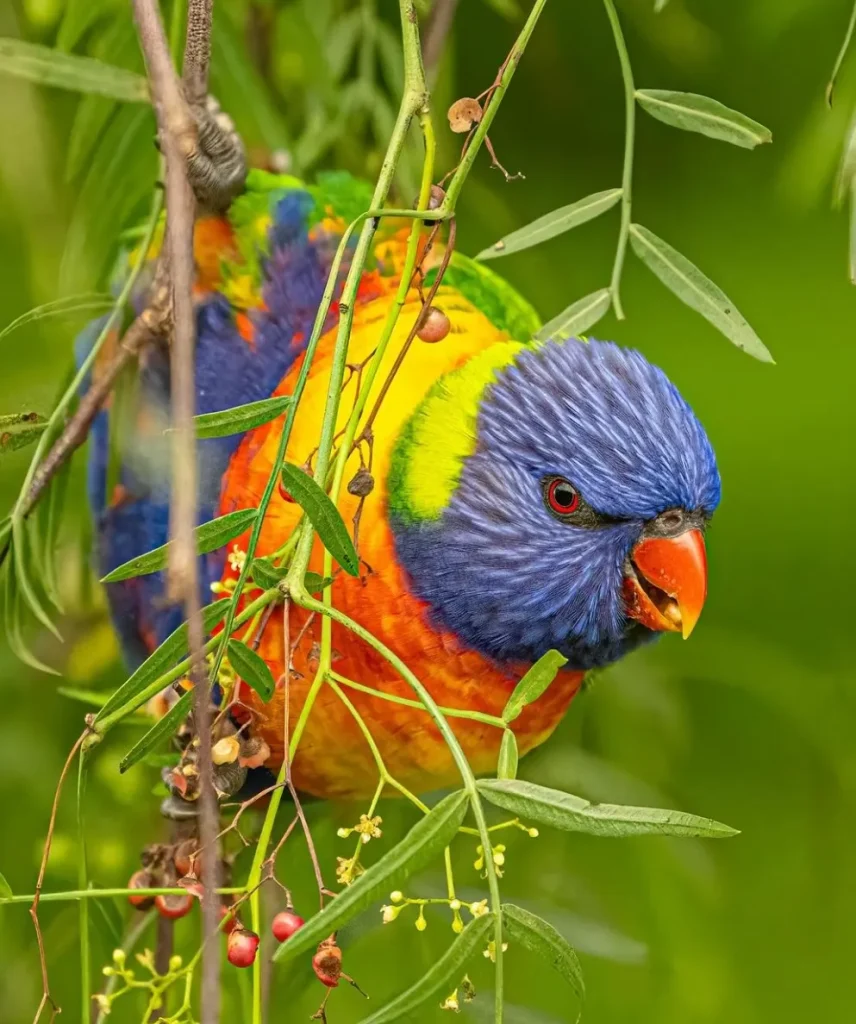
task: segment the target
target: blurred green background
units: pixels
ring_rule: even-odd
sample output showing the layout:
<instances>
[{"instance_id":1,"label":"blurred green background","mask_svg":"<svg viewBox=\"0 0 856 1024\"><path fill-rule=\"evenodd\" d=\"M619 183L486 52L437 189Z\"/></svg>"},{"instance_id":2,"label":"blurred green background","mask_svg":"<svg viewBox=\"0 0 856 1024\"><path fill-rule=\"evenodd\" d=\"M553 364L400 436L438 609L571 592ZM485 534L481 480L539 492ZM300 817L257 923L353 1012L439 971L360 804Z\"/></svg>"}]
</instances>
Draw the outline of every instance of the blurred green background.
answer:
<instances>
[{"instance_id":1,"label":"blurred green background","mask_svg":"<svg viewBox=\"0 0 856 1024\"><path fill-rule=\"evenodd\" d=\"M564 833L509 840L505 896L547 915L579 949L589 986L584 1018L592 1024L749 1024L852 1020L855 901L852 852L856 831L852 614L856 329L856 293L847 278L847 215L832 208L833 177L856 96L856 53L842 77L832 112L823 103L824 86L851 9L848 0L673 0L656 16L652 0L619 3L639 87L706 92L771 127L775 144L752 153L672 129L639 113L634 217L696 261L734 300L774 354L776 367L752 362L674 298L631 255L624 276L625 323L606 318L594 333L639 347L677 382L709 431L720 461L725 497L709 536L710 597L701 623L689 643L671 637L597 678L550 742L522 765L527 778L604 800L676 807L717 818L743 830L731 841L593 840ZM104 287L116 236L141 217L156 166L150 113L0 78L0 327L40 302ZM254 148L288 150L300 171L336 165L371 174L390 118L397 67L394 5L323 0L219 0L213 88ZM618 65L601 3L552 0L490 135L504 164L527 178L507 185L481 158L460 204L459 239L469 253L558 205L619 183L624 124ZM56 694L57 680L33 673L0 647L3 707L0 729L0 868L16 892L32 892L56 778L80 726L81 707ZM99 597L80 557L85 518L80 459L63 513L64 647L33 631L31 643L72 685L102 688L120 683L122 672ZM138 768L120 780L115 765L134 737L126 729L98 754L89 799L92 872L99 885L124 885L143 843L159 836L155 769ZM617 211L575 232L495 265L547 316L608 281L617 228ZM0 32L139 67L126 0L13 0L0 6ZM489 85L521 22L513 0L464 0L441 72L435 107L445 166L455 162L443 112L454 96L479 93ZM383 930L372 911L344 935L346 966L378 1004L424 969L453 936L441 914L419 935L406 915ZM68 364L79 317L40 321L0 340L0 412L48 411ZM30 1020L40 991L34 935L24 906L0 908L0 1019L6 1024ZM511 1023L575 1020L573 999L547 967L512 949L508 985ZM51 976L67 1020L77 1020L77 916L73 904L43 907ZM321 996L306 964L275 971L271 1020L306 1020ZM47 889L75 886L73 803L70 790L62 807ZM330 871L343 845L334 832L361 809L311 807L322 858ZM300 910L314 907L308 864L296 846L281 865ZM0 500L12 504L29 452L0 460ZM330 1024L355 1022L366 1013L359 995L348 989L330 1002ZM95 911L95 963L105 963L118 922ZM461 843L459 881L475 893L474 852ZM240 987L231 971L224 1019L241 1020ZM390 837L412 819L399 808L385 811ZM119 1002L111 1020L138 1021L140 1007ZM412 881L407 892L429 894L439 875ZM490 985L486 961L472 972L479 990ZM483 991L468 1016L489 1020ZM197 924L184 921L178 938L190 944ZM448 1019L437 1009L419 1019Z\"/></svg>"}]
</instances>

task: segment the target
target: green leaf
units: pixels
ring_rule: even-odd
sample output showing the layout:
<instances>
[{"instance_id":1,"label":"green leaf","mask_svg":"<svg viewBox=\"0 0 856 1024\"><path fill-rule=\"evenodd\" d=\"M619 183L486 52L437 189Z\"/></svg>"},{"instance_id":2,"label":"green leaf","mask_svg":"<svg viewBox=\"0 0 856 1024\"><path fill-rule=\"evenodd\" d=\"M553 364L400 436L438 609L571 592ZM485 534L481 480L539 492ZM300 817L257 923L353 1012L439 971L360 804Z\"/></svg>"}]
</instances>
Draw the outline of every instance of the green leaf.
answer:
<instances>
[{"instance_id":1,"label":"green leaf","mask_svg":"<svg viewBox=\"0 0 856 1024\"><path fill-rule=\"evenodd\" d=\"M198 439L222 437L245 432L277 418L292 402L291 395L275 397L212 413L202 414L195 417L196 435Z\"/></svg>"},{"instance_id":2,"label":"green leaf","mask_svg":"<svg viewBox=\"0 0 856 1024\"><path fill-rule=\"evenodd\" d=\"M678 811L590 802L580 797L519 780L487 780L478 781L478 789L488 801L521 817L563 830L610 837L651 834L723 838L738 834L737 830L719 822Z\"/></svg>"},{"instance_id":3,"label":"green leaf","mask_svg":"<svg viewBox=\"0 0 856 1024\"><path fill-rule=\"evenodd\" d=\"M238 676L252 688L261 698L265 703L269 702L275 692L275 681L268 666L261 656L239 640L232 638L227 642L227 654L232 665Z\"/></svg>"},{"instance_id":4,"label":"green leaf","mask_svg":"<svg viewBox=\"0 0 856 1024\"><path fill-rule=\"evenodd\" d=\"M445 797L411 829L407 836L338 895L318 914L312 918L278 949L274 956L274 960L287 960L314 947L323 939L342 927L373 901L387 894L426 864L450 843L464 819L468 804L468 797L464 791L457 791Z\"/></svg>"},{"instance_id":5,"label":"green leaf","mask_svg":"<svg viewBox=\"0 0 856 1024\"><path fill-rule=\"evenodd\" d=\"M91 293L72 296L65 298L51 301L35 307L20 315L10 322L0 333L0 340L23 326L43 319L79 313L91 313L104 312L113 307L115 301L111 296L104 293Z\"/></svg>"},{"instance_id":6,"label":"green leaf","mask_svg":"<svg viewBox=\"0 0 856 1024\"><path fill-rule=\"evenodd\" d=\"M173 735L192 709L193 691L189 690L181 696L178 700L132 748L125 756L120 763L119 768L120 774L125 772L144 757L157 746L169 737Z\"/></svg>"},{"instance_id":7,"label":"green leaf","mask_svg":"<svg viewBox=\"0 0 856 1024\"><path fill-rule=\"evenodd\" d=\"M188 630L187 623L183 623L168 637L159 646L113 694L107 701L95 721L97 721L123 707L127 713L134 711L142 702L137 700L138 695L145 691L152 683L174 666L188 650ZM204 630L206 637L211 632L215 625L223 619L231 602L231 597L224 597L203 609L202 613Z\"/></svg>"},{"instance_id":8,"label":"green leaf","mask_svg":"<svg viewBox=\"0 0 856 1024\"><path fill-rule=\"evenodd\" d=\"M851 43L856 27L856 3L854 3L847 29L836 59L826 90L826 97L827 103L831 108L837 78Z\"/></svg>"},{"instance_id":9,"label":"green leaf","mask_svg":"<svg viewBox=\"0 0 856 1024\"><path fill-rule=\"evenodd\" d=\"M535 336L537 340L563 339L580 336L602 318L610 308L611 294L608 289L603 288L575 302L543 326Z\"/></svg>"},{"instance_id":10,"label":"green leaf","mask_svg":"<svg viewBox=\"0 0 856 1024\"><path fill-rule=\"evenodd\" d=\"M0 434L0 455L19 450L32 444L39 440L46 428L46 424L38 424L33 426L13 431L5 431Z\"/></svg>"},{"instance_id":11,"label":"green leaf","mask_svg":"<svg viewBox=\"0 0 856 1024\"><path fill-rule=\"evenodd\" d=\"M255 583L264 590L270 590L276 588L287 575L289 569L282 567L277 567L269 558L256 558L251 565L250 574Z\"/></svg>"},{"instance_id":12,"label":"green leaf","mask_svg":"<svg viewBox=\"0 0 856 1024\"><path fill-rule=\"evenodd\" d=\"M524 909L512 904L502 904L503 931L510 943L517 943L534 953L550 964L572 987L581 1002L585 996L585 988L581 966L574 950L559 932L548 922Z\"/></svg>"},{"instance_id":13,"label":"green leaf","mask_svg":"<svg viewBox=\"0 0 856 1024\"><path fill-rule=\"evenodd\" d=\"M525 673L510 696L502 713L503 720L508 723L514 721L527 705L538 699L552 683L561 668L567 664L568 659L556 650L549 650Z\"/></svg>"},{"instance_id":14,"label":"green leaf","mask_svg":"<svg viewBox=\"0 0 856 1024\"><path fill-rule=\"evenodd\" d=\"M148 85L145 78L133 72L87 57L73 55L56 49L11 38L0 38L0 71L36 83L86 93L94 93L126 102L149 103Z\"/></svg>"},{"instance_id":15,"label":"green leaf","mask_svg":"<svg viewBox=\"0 0 856 1024\"><path fill-rule=\"evenodd\" d=\"M403 1019L415 1019L412 1014L427 1003L440 1000L459 984L467 964L485 942L494 925L493 915L483 915L472 920L455 939L445 952L414 985L378 1011L363 1019L359 1024L386 1024Z\"/></svg>"},{"instance_id":16,"label":"green leaf","mask_svg":"<svg viewBox=\"0 0 856 1024\"><path fill-rule=\"evenodd\" d=\"M497 778L502 779L516 779L519 759L518 748L515 734L509 728L503 732L499 753L497 769Z\"/></svg>"},{"instance_id":17,"label":"green leaf","mask_svg":"<svg viewBox=\"0 0 856 1024\"><path fill-rule=\"evenodd\" d=\"M686 304L698 312L739 348L761 361L773 363L773 358L758 336L727 296L689 260L652 232L638 224L631 224L630 239L634 252L665 285Z\"/></svg>"},{"instance_id":18,"label":"green leaf","mask_svg":"<svg viewBox=\"0 0 856 1024\"><path fill-rule=\"evenodd\" d=\"M620 200L623 191L619 188L594 193L572 204L560 208L545 215L504 237L487 249L479 253L475 258L483 261L500 257L524 250L579 226L609 210Z\"/></svg>"},{"instance_id":19,"label":"green leaf","mask_svg":"<svg viewBox=\"0 0 856 1024\"><path fill-rule=\"evenodd\" d=\"M57 671L42 662L32 654L23 639L21 622L22 602L20 597L13 563L16 556L14 548L7 557L5 575L4 600L4 614L5 636L10 649L20 661L39 671L52 675L60 675Z\"/></svg>"},{"instance_id":20,"label":"green leaf","mask_svg":"<svg viewBox=\"0 0 856 1024\"><path fill-rule=\"evenodd\" d=\"M313 594L321 592L328 586L333 583L332 577L323 577L319 574L309 571L304 575L304 585L308 593Z\"/></svg>"},{"instance_id":21,"label":"green leaf","mask_svg":"<svg viewBox=\"0 0 856 1024\"><path fill-rule=\"evenodd\" d=\"M216 550L244 532L253 524L257 515L257 509L243 509L222 516L196 528L195 533L197 553L204 554ZM105 583L116 582L159 571L166 567L168 562L170 545L169 543L133 559L119 566L104 577L100 582Z\"/></svg>"},{"instance_id":22,"label":"green leaf","mask_svg":"<svg viewBox=\"0 0 856 1024\"><path fill-rule=\"evenodd\" d=\"M13 892L7 880L4 875L0 872L0 899L6 899L13 896Z\"/></svg>"},{"instance_id":23,"label":"green leaf","mask_svg":"<svg viewBox=\"0 0 856 1024\"><path fill-rule=\"evenodd\" d=\"M637 100L644 110L652 116L672 126L683 130L697 132L712 138L750 149L772 141L772 133L765 126L711 98L703 95L665 90L637 90L635 94Z\"/></svg>"},{"instance_id":24,"label":"green leaf","mask_svg":"<svg viewBox=\"0 0 856 1024\"><path fill-rule=\"evenodd\" d=\"M351 538L339 512L329 497L310 476L301 469L289 463L285 463L282 470L282 484L290 495L302 508L312 523L325 547L344 570L353 576L357 576L359 571L359 560Z\"/></svg>"}]
</instances>

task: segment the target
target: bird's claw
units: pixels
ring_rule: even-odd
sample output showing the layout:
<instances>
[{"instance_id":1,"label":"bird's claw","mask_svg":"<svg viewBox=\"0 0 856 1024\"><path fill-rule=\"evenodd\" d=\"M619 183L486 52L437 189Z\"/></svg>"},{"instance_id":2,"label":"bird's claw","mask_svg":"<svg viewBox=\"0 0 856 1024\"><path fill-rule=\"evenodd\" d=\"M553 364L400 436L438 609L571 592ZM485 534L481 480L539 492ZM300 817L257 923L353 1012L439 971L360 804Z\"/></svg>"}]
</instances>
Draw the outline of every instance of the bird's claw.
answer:
<instances>
[{"instance_id":1,"label":"bird's claw","mask_svg":"<svg viewBox=\"0 0 856 1024\"><path fill-rule=\"evenodd\" d=\"M188 154L186 160L188 178L198 203L206 211L221 212L227 209L235 197L244 189L247 173L247 159L244 145L230 117L222 110L214 97L209 95L203 104L190 106L197 128L197 136L195 145Z\"/></svg>"}]
</instances>

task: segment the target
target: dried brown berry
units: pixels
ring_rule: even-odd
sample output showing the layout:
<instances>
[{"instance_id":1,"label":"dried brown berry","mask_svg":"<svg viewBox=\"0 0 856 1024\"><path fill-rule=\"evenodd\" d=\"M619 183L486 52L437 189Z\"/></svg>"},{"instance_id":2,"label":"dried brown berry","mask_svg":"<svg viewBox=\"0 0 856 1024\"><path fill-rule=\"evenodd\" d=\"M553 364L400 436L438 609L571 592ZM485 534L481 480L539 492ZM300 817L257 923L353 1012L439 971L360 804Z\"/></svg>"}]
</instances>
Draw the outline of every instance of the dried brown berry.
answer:
<instances>
[{"instance_id":1,"label":"dried brown berry","mask_svg":"<svg viewBox=\"0 0 856 1024\"><path fill-rule=\"evenodd\" d=\"M364 468L360 468L348 484L347 489L350 494L363 498L367 496L373 491L375 484L374 478L370 472Z\"/></svg>"},{"instance_id":2,"label":"dried brown berry","mask_svg":"<svg viewBox=\"0 0 856 1024\"><path fill-rule=\"evenodd\" d=\"M475 98L464 97L456 101L449 109L447 114L451 130L456 133L461 134L467 133L481 121L483 114L481 106Z\"/></svg>"},{"instance_id":3,"label":"dried brown berry","mask_svg":"<svg viewBox=\"0 0 856 1024\"><path fill-rule=\"evenodd\" d=\"M451 326L448 316L439 308L431 306L423 316L417 334L420 340L429 343L435 343L443 340L449 333Z\"/></svg>"},{"instance_id":4,"label":"dried brown berry","mask_svg":"<svg viewBox=\"0 0 856 1024\"><path fill-rule=\"evenodd\" d=\"M242 741L238 762L240 766L249 769L258 768L265 764L272 754L267 743L259 737L249 737Z\"/></svg>"},{"instance_id":5,"label":"dried brown berry","mask_svg":"<svg viewBox=\"0 0 856 1024\"><path fill-rule=\"evenodd\" d=\"M193 839L189 839L180 843L175 849L173 860L176 871L179 877L187 875L194 870L194 861L197 850L197 842Z\"/></svg>"},{"instance_id":6,"label":"dried brown berry","mask_svg":"<svg viewBox=\"0 0 856 1024\"><path fill-rule=\"evenodd\" d=\"M337 987L342 976L342 953L340 948L335 944L335 940L331 938L320 943L312 961L313 969L319 981L330 988Z\"/></svg>"}]
</instances>

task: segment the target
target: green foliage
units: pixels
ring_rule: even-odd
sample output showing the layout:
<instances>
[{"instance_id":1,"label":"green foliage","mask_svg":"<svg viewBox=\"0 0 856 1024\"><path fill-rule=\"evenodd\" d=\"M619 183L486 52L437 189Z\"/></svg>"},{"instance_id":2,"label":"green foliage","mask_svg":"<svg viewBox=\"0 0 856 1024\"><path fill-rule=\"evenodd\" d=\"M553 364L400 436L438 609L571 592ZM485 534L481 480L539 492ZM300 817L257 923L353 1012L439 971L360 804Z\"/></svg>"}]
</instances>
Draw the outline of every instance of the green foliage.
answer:
<instances>
[{"instance_id":1,"label":"green foliage","mask_svg":"<svg viewBox=\"0 0 856 1024\"><path fill-rule=\"evenodd\" d=\"M603 803L593 803L576 796L520 780L488 780L478 782L478 789L488 801L523 818L565 830L611 837L653 834L715 838L731 837L738 834L737 830L718 822L682 812L642 807L629 807Z\"/></svg>"},{"instance_id":2,"label":"green foliage","mask_svg":"<svg viewBox=\"0 0 856 1024\"><path fill-rule=\"evenodd\" d=\"M413 826L406 838L365 871L318 914L312 918L277 950L274 959L278 961L290 959L314 947L319 942L346 924L371 903L427 864L449 844L458 831L467 811L469 800L466 792L458 791L447 796Z\"/></svg>"},{"instance_id":3,"label":"green foliage","mask_svg":"<svg viewBox=\"0 0 856 1024\"><path fill-rule=\"evenodd\" d=\"M503 733L500 748L497 767L497 777L501 779L514 779L517 775L519 757L516 736L510 729L506 729Z\"/></svg>"},{"instance_id":4,"label":"green foliage","mask_svg":"<svg viewBox=\"0 0 856 1024\"><path fill-rule=\"evenodd\" d=\"M567 659L558 651L550 650L541 657L525 674L518 683L508 700L502 714L503 720L507 723L514 721L527 705L538 699L546 690L554 680L560 669L567 664Z\"/></svg>"},{"instance_id":5,"label":"green foliage","mask_svg":"<svg viewBox=\"0 0 856 1024\"><path fill-rule=\"evenodd\" d=\"M437 1001L459 982L466 967L488 936L492 922L488 916L477 917L467 925L441 957L430 967L414 985L381 1009L362 1020L360 1024L385 1024L404 1019L413 1019L412 1014L430 1002Z\"/></svg>"},{"instance_id":6,"label":"green foliage","mask_svg":"<svg viewBox=\"0 0 856 1024\"><path fill-rule=\"evenodd\" d=\"M296 503L299 504L308 517L325 547L344 570L354 577L359 574L359 560L351 537L337 508L328 496L308 474L298 467L285 462L282 468L281 474L283 486Z\"/></svg>"},{"instance_id":7,"label":"green foliage","mask_svg":"<svg viewBox=\"0 0 856 1024\"><path fill-rule=\"evenodd\" d=\"M255 651L239 640L232 638L227 642L227 654L232 666L239 677L251 687L261 698L265 702L269 702L275 692L275 681L266 663Z\"/></svg>"},{"instance_id":8,"label":"green foliage","mask_svg":"<svg viewBox=\"0 0 856 1024\"><path fill-rule=\"evenodd\" d=\"M697 94L664 90L636 90L636 100L652 116L674 127L698 133L745 148L752 149L761 144L772 142L772 133L761 124L711 98Z\"/></svg>"},{"instance_id":9,"label":"green foliage","mask_svg":"<svg viewBox=\"0 0 856 1024\"><path fill-rule=\"evenodd\" d=\"M574 950L559 932L548 922L527 910L512 904L504 903L502 909L503 921L505 932L511 942L517 942L550 964L573 989L581 1002L585 996L585 987L580 963Z\"/></svg>"},{"instance_id":10,"label":"green foliage","mask_svg":"<svg viewBox=\"0 0 856 1024\"><path fill-rule=\"evenodd\" d=\"M193 690L188 690L171 707L144 735L120 761L119 772L124 773L166 740L172 737L191 710L193 699Z\"/></svg>"},{"instance_id":11,"label":"green foliage","mask_svg":"<svg viewBox=\"0 0 856 1024\"><path fill-rule=\"evenodd\" d=\"M0 72L12 75L40 84L86 93L91 93L130 103L147 103L149 98L146 80L141 76L91 58L62 53L53 48L9 38L0 40Z\"/></svg>"},{"instance_id":12,"label":"green foliage","mask_svg":"<svg viewBox=\"0 0 856 1024\"><path fill-rule=\"evenodd\" d=\"M257 517L257 509L242 509L222 516L201 525L194 531L197 553L204 554L217 550L252 526ZM170 545L169 543L130 560L110 572L102 579L102 583L112 583L159 571L168 565Z\"/></svg>"},{"instance_id":13,"label":"green foliage","mask_svg":"<svg viewBox=\"0 0 856 1024\"><path fill-rule=\"evenodd\" d=\"M592 220L609 210L620 200L622 193L621 189L611 189L593 194L545 215L522 228L504 237L478 254L477 259L486 260L497 258L521 251L543 242Z\"/></svg>"},{"instance_id":14,"label":"green foliage","mask_svg":"<svg viewBox=\"0 0 856 1024\"><path fill-rule=\"evenodd\" d=\"M577 300L543 326L535 336L540 340L559 339L581 336L606 315L612 303L612 294L609 288L603 288Z\"/></svg>"},{"instance_id":15,"label":"green foliage","mask_svg":"<svg viewBox=\"0 0 856 1024\"><path fill-rule=\"evenodd\" d=\"M227 436L245 432L275 419L286 410L291 403L291 396L276 396L229 409L210 413L197 415L194 420L197 438L201 439Z\"/></svg>"},{"instance_id":16,"label":"green foliage","mask_svg":"<svg viewBox=\"0 0 856 1024\"><path fill-rule=\"evenodd\" d=\"M674 294L715 326L739 348L763 362L773 362L772 356L754 331L729 298L692 263L654 233L638 224L630 226L630 239L635 253Z\"/></svg>"}]
</instances>

